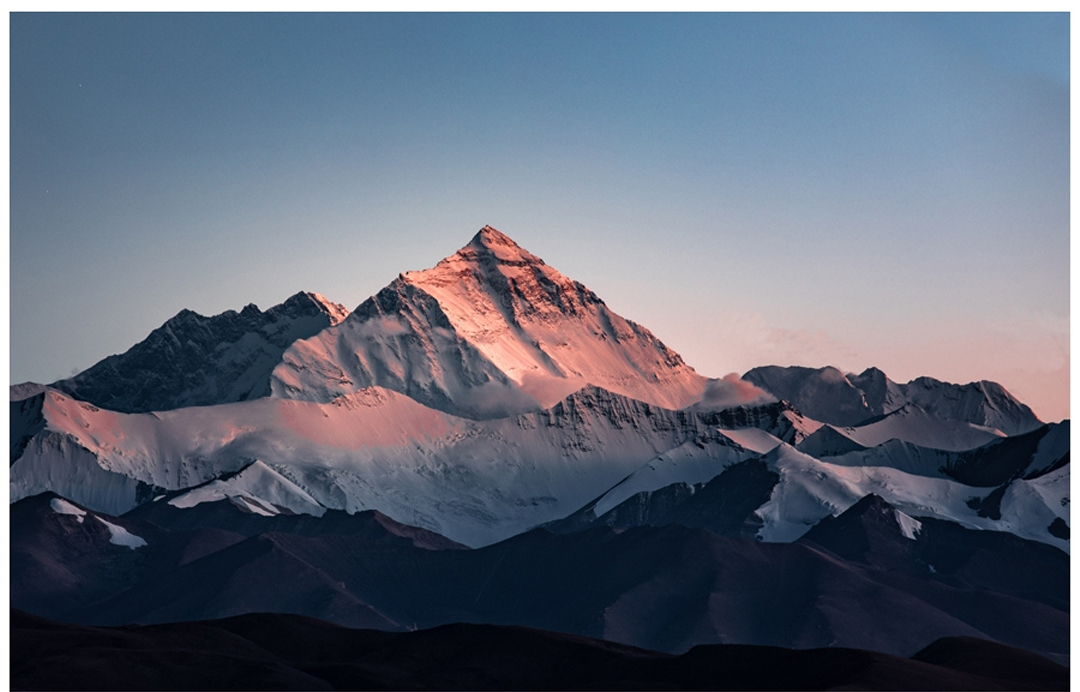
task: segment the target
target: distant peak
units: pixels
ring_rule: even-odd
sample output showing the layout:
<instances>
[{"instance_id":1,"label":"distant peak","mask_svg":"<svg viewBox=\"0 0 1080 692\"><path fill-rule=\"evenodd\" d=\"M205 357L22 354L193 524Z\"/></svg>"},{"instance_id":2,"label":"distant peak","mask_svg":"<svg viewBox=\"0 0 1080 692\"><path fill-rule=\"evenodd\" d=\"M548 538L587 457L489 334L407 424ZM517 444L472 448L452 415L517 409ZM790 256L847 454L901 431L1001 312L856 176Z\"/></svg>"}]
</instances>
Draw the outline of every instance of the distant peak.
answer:
<instances>
[{"instance_id":1,"label":"distant peak","mask_svg":"<svg viewBox=\"0 0 1080 692\"><path fill-rule=\"evenodd\" d=\"M348 310L342 305L332 302L321 294L307 291L301 291L291 296L281 304L272 308L268 312L275 314L282 312L296 316L325 314L329 319L332 326L341 322L348 314Z\"/></svg>"}]
</instances>

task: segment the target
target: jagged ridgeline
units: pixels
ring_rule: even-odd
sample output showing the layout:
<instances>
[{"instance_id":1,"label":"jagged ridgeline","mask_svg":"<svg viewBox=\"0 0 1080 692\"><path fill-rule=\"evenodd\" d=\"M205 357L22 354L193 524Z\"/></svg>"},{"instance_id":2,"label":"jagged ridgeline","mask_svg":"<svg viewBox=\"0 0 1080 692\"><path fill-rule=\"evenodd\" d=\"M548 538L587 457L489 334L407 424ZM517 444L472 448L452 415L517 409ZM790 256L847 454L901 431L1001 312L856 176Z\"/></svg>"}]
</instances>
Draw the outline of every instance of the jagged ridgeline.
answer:
<instances>
[{"instance_id":1,"label":"jagged ridgeline","mask_svg":"<svg viewBox=\"0 0 1080 692\"><path fill-rule=\"evenodd\" d=\"M546 522L558 527L710 519L714 528L771 541L795 540L823 517L834 516L872 491L903 508L974 526L1004 530L1065 548L1068 424L1047 426L994 382L954 385L924 378L900 385L875 368L851 376L834 369L757 367L742 378L709 379L699 374L648 330L612 312L600 297L489 226L431 269L403 273L351 313L317 294L301 293L264 312L253 306L207 318L185 310L133 347L49 388L25 385L12 388L11 488L13 500L49 490L102 511L121 514L157 497L179 508L228 498L253 512L377 511L470 545L485 545ZM736 510L714 510L739 495Z\"/></svg>"},{"instance_id":2,"label":"jagged ridgeline","mask_svg":"<svg viewBox=\"0 0 1080 692\"><path fill-rule=\"evenodd\" d=\"M302 292L263 312L251 303L238 312L229 310L209 318L184 309L125 353L108 357L74 377L54 382L51 387L79 399L111 410L129 413L156 411L241 401L268 396L270 392L270 376L286 349L298 339L310 337L343 320L348 310L317 294Z\"/></svg>"},{"instance_id":3,"label":"jagged ridgeline","mask_svg":"<svg viewBox=\"0 0 1080 692\"><path fill-rule=\"evenodd\" d=\"M979 637L1068 660L1069 421L1046 424L996 383L950 384L927 378L896 384L881 371L767 366L717 379L701 376L648 330L612 312L599 296L488 226L465 246L428 270L403 273L351 312L315 294L301 293L264 312L253 306L207 318L185 310L129 350L51 386L28 383L11 388L12 603L34 614L93 625L210 619L254 612L297 613L352 626L404 631L460 621L526 625L679 654L699 644L738 643L798 647L849 645L908 657L942 637Z\"/></svg>"}]
</instances>

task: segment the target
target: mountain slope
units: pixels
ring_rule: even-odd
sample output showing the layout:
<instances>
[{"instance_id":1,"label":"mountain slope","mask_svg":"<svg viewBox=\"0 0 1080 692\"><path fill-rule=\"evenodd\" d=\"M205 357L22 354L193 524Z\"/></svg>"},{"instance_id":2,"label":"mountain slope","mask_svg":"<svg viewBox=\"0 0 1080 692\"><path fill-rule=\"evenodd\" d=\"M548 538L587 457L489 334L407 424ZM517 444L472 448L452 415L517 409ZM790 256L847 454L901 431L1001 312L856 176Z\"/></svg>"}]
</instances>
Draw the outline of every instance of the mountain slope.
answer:
<instances>
[{"instance_id":1,"label":"mountain slope","mask_svg":"<svg viewBox=\"0 0 1080 692\"><path fill-rule=\"evenodd\" d=\"M317 294L297 293L282 303L263 312L251 303L239 312L231 311L208 317L184 309L125 353L108 357L74 377L55 382L51 386L76 398L110 410L125 412L143 412L232 402L267 396L270 392L270 374L287 347L297 339L309 337L341 321L348 311Z\"/></svg>"},{"instance_id":2,"label":"mountain slope","mask_svg":"<svg viewBox=\"0 0 1080 692\"><path fill-rule=\"evenodd\" d=\"M824 548L846 560L883 570L898 583L928 578L967 588L992 591L1038 602L1064 611L1069 609L1069 562L1054 548L1004 532L966 529L955 523L924 517L916 519L900 511L876 495L870 494L838 516L827 518L813 527L799 542Z\"/></svg>"},{"instance_id":3,"label":"mountain slope","mask_svg":"<svg viewBox=\"0 0 1080 692\"><path fill-rule=\"evenodd\" d=\"M581 284L567 278L490 226L483 229L463 248L428 270L404 273L376 295L362 304L340 325L292 345L273 374L272 390L275 396L313 401L329 401L337 396L375 385L398 391L436 409L472 418L494 418L547 407L588 384L665 408L679 409L701 399L708 383L646 329L613 313L598 296Z\"/></svg>"},{"instance_id":4,"label":"mountain slope","mask_svg":"<svg viewBox=\"0 0 1080 692\"><path fill-rule=\"evenodd\" d=\"M720 430L718 439L699 438L655 458L580 508L548 526L555 531L574 531L598 525L622 527L674 523L706 528L723 535L751 537L770 542L794 542L814 526L849 509L867 495L876 494L913 518L931 517L989 531L1004 531L1069 552L1069 469L1067 461L1053 469L1025 479L1018 476L997 488L969 486L950 476L947 468L959 458L978 459L919 447L895 440L880 446L820 460L780 441L763 453L755 453L723 440L727 432ZM1028 468L1029 460L1021 460L1020 468Z\"/></svg>"},{"instance_id":5,"label":"mountain slope","mask_svg":"<svg viewBox=\"0 0 1080 692\"><path fill-rule=\"evenodd\" d=\"M244 536L216 528L201 527L172 531L141 521L94 512L50 492L13 503L10 508L11 604L45 616L63 617L96 601L240 541Z\"/></svg>"},{"instance_id":6,"label":"mountain slope","mask_svg":"<svg viewBox=\"0 0 1080 692\"><path fill-rule=\"evenodd\" d=\"M938 576L926 569L900 579L886 570L842 558L825 549L806 544L772 544L725 538L704 530L672 525L619 530L605 527L561 535L537 529L485 548L473 550L428 550L399 541L368 541L363 534L265 533L237 542L131 585L93 603L63 612L64 619L91 624L191 620L255 611L293 612L348 623L366 622L381 629L413 629L460 621L521 625L596 637L677 654L696 645L727 642L799 647L859 645L881 651L907 656L941 636L978 636L1059 656L1068 650L1067 555L1011 537L994 551L987 542ZM1002 564L1018 555L1034 556L1027 574ZM1036 600L1019 593L1033 584L1042 592ZM908 537L892 534L878 538L908 544ZM1010 542L1023 549L1009 552ZM92 566L78 563L83 573Z\"/></svg>"}]
</instances>

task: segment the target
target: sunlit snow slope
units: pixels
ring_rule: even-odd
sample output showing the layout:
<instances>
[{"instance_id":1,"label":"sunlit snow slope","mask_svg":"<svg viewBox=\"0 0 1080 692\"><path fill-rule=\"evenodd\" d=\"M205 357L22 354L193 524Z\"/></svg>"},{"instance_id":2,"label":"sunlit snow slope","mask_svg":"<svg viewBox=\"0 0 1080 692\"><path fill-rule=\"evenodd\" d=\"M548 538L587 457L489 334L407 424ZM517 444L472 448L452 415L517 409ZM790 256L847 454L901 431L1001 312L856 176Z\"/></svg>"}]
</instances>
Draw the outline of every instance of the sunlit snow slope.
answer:
<instances>
[{"instance_id":1,"label":"sunlit snow slope","mask_svg":"<svg viewBox=\"0 0 1080 692\"><path fill-rule=\"evenodd\" d=\"M13 405L24 413L14 421L33 431L10 470L11 501L49 490L88 507L118 515L170 491L191 489L166 501L180 508L228 497L259 514L284 510L321 515L323 507L355 512L374 508L407 524L425 527L472 546L486 544L568 514L658 454L693 439L709 439L710 427L698 417L660 408L592 387L578 391L549 409L497 420L474 421L431 409L393 391L374 386L324 403L267 398L253 401L144 414L122 414L95 407L52 390Z\"/></svg>"}]
</instances>

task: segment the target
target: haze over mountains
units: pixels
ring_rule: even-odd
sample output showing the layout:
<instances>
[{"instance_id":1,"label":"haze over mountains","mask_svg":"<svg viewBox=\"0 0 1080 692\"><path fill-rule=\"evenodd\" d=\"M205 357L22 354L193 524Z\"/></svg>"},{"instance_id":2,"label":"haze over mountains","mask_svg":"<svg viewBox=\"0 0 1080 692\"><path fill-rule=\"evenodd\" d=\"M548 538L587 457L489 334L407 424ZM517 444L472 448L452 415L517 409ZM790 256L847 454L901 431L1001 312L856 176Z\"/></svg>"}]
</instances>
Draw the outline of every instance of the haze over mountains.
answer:
<instances>
[{"instance_id":1,"label":"haze over mountains","mask_svg":"<svg viewBox=\"0 0 1080 692\"><path fill-rule=\"evenodd\" d=\"M461 621L529 625L676 653L701 643L749 643L788 646L860 645L908 657L940 636L977 636L1059 657L1068 651L1069 421L1046 425L998 384L954 385L923 377L901 385L874 368L862 372L769 366L717 380L701 376L646 329L612 312L598 296L487 226L464 247L429 270L405 273L350 313L321 296L302 292L263 313L254 306L210 318L183 311L129 350L50 386L13 386L10 484L13 516L13 604L34 614L90 624L188 620L263 611L305 614L353 626L404 629Z\"/></svg>"}]
</instances>

